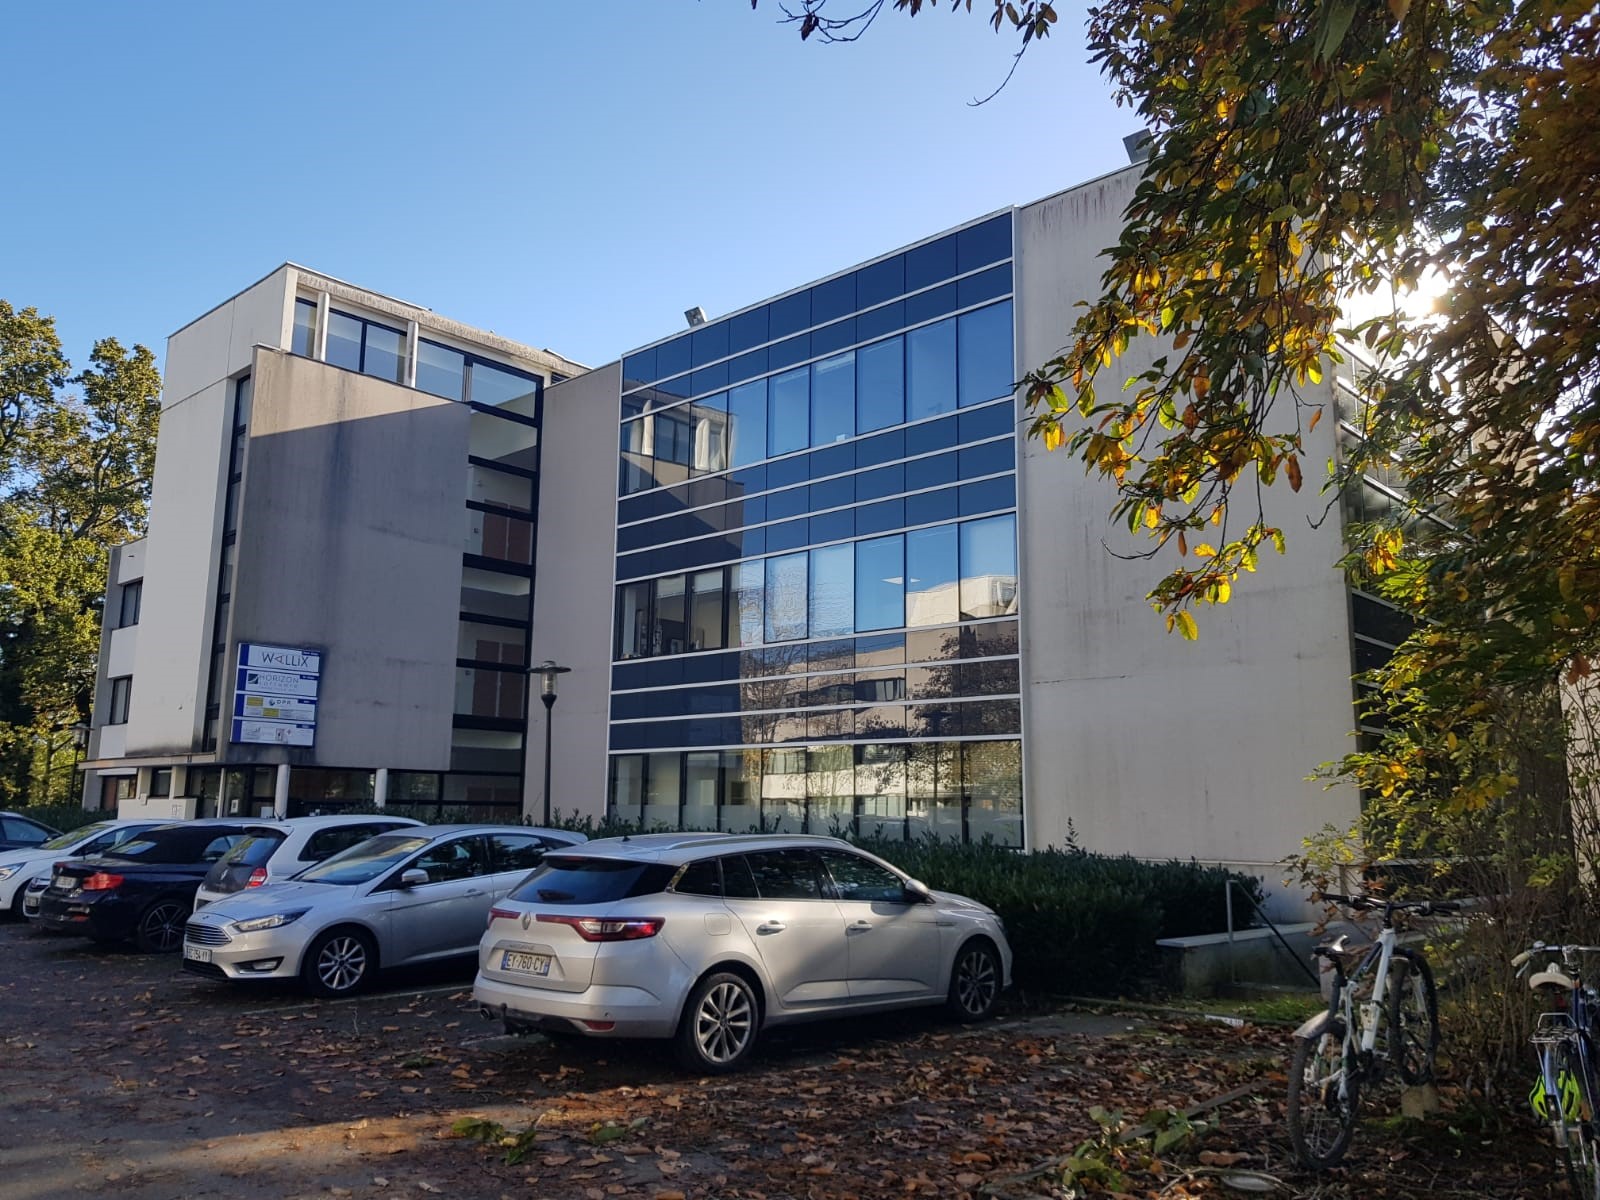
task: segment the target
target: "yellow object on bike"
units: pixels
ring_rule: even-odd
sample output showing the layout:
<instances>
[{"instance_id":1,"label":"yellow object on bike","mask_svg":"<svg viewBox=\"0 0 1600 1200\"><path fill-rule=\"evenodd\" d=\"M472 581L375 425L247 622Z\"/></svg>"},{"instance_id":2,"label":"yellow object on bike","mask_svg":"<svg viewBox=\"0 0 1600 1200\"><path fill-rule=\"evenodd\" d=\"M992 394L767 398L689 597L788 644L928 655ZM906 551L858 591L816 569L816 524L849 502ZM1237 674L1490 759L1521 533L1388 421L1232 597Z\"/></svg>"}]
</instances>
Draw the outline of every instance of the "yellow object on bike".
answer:
<instances>
[{"instance_id":1,"label":"yellow object on bike","mask_svg":"<svg viewBox=\"0 0 1600 1200\"><path fill-rule=\"evenodd\" d=\"M1570 1071L1564 1069L1558 1072L1556 1082L1561 1114L1567 1121L1576 1123L1581 1117L1581 1097L1577 1079ZM1535 1114L1542 1120L1553 1120L1550 1103L1550 1097L1542 1075L1537 1078L1529 1097L1530 1104Z\"/></svg>"}]
</instances>

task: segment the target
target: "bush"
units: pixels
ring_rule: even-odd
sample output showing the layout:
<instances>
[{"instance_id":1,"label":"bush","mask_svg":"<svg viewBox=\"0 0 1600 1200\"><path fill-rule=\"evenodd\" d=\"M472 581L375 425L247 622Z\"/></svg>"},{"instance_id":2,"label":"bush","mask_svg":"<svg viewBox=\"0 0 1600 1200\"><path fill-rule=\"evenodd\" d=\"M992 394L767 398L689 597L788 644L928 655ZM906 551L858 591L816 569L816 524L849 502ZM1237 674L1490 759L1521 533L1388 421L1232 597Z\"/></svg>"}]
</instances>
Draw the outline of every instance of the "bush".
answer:
<instances>
[{"instance_id":1,"label":"bush","mask_svg":"<svg viewBox=\"0 0 1600 1200\"><path fill-rule=\"evenodd\" d=\"M861 845L932 888L966 895L993 908L1004 922L1015 956L1014 975L1018 986L1056 993L1114 994L1148 983L1158 973L1157 939L1223 931L1226 927L1225 879L1234 878L1259 902L1261 895L1259 880L1217 867L1173 861L1156 863L1071 850L1016 851L986 844L972 845L928 840L917 842L865 842Z\"/></svg>"}]
</instances>

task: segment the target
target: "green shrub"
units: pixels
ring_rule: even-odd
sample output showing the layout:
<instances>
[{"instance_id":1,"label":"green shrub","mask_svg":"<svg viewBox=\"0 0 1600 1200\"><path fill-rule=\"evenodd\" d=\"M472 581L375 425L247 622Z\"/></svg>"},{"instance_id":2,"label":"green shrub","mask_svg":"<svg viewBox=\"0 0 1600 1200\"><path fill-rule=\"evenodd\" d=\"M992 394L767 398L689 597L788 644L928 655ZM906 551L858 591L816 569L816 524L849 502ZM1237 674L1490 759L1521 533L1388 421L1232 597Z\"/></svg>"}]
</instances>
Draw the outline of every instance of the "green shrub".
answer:
<instances>
[{"instance_id":1,"label":"green shrub","mask_svg":"<svg viewBox=\"0 0 1600 1200\"><path fill-rule=\"evenodd\" d=\"M15 810L22 815L63 832L78 828L95 821L109 818L115 814L86 810L78 803L64 802L65 803L31 805Z\"/></svg>"},{"instance_id":2,"label":"green shrub","mask_svg":"<svg viewBox=\"0 0 1600 1200\"><path fill-rule=\"evenodd\" d=\"M986 844L972 845L928 840L916 842L863 842L864 847L931 887L968 896L993 908L1004 922L1015 955L1014 974L1018 986L1050 992L1112 994L1139 987L1155 977L1158 967L1157 939L1223 931L1226 927L1224 885L1230 876L1240 881L1254 898L1261 899L1259 880L1215 867L1172 861L1155 863L1072 850L1017 851Z\"/></svg>"}]
</instances>

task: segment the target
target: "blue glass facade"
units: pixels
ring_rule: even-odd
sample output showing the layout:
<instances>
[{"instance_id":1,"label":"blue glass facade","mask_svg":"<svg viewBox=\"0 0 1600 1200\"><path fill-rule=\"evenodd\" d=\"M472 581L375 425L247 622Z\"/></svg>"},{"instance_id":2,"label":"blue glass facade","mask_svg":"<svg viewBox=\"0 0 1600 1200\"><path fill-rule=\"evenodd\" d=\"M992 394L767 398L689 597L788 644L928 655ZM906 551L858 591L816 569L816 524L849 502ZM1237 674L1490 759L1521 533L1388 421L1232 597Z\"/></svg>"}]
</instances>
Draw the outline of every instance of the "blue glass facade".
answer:
<instances>
[{"instance_id":1,"label":"blue glass facade","mask_svg":"<svg viewBox=\"0 0 1600 1200\"><path fill-rule=\"evenodd\" d=\"M1011 215L1005 213L624 357L621 396L610 747L610 806L616 815L671 827L826 831L847 828L888 836L937 835L1022 844Z\"/></svg>"}]
</instances>

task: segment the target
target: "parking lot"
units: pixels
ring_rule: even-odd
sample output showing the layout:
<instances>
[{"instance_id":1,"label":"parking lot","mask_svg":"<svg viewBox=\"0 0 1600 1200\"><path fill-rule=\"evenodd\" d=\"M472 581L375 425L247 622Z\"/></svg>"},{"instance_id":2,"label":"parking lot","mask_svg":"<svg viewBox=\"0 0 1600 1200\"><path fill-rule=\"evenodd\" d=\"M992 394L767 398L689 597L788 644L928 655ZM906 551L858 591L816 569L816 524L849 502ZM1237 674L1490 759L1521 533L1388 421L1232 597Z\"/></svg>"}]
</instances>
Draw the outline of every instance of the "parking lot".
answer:
<instances>
[{"instance_id":1,"label":"parking lot","mask_svg":"<svg viewBox=\"0 0 1600 1200\"><path fill-rule=\"evenodd\" d=\"M1015 1000L1002 1020L965 1030L926 1013L826 1023L773 1034L750 1071L718 1080L682 1076L666 1052L647 1045L506 1038L474 1013L468 966L385 979L380 990L346 1001L311 1003L291 988L228 988L180 972L175 957L152 957L0 922L0 1200L108 1195L144 1200L202 1197L567 1198L857 1197L1055 1195L1046 1176L1020 1178L1097 1132L1088 1110L1097 1105L1134 1115L1232 1097L1206 1115L1215 1133L1204 1143L1292 1182L1279 1120L1284 1030L1133 1024L1128 1018L1022 1009ZM1439 1128L1408 1141L1394 1136L1370 1165L1289 1195L1432 1196L1444 1171L1466 1170L1494 1196L1546 1195L1548 1157L1530 1146L1510 1158L1469 1139L1452 1144ZM469 1117L528 1132L520 1161L451 1132ZM1137 1194L1222 1195L1215 1170L1170 1174Z\"/></svg>"}]
</instances>

